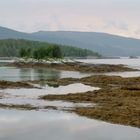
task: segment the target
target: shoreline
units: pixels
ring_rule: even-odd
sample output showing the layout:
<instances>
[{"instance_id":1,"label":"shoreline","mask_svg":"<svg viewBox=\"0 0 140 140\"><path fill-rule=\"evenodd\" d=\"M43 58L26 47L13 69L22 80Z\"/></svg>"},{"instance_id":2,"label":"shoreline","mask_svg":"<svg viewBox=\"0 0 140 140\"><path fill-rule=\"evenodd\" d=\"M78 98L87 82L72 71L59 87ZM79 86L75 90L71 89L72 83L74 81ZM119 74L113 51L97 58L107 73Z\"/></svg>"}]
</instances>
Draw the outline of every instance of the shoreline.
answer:
<instances>
[{"instance_id":1,"label":"shoreline","mask_svg":"<svg viewBox=\"0 0 140 140\"><path fill-rule=\"evenodd\" d=\"M136 69L130 68L126 66L122 65L118 65L104 64L91 64L79 62L75 61L76 62L72 61L62 62L58 61L50 62L52 61L47 62L49 61L44 62L42 61L43 62L29 61L15 61L15 62L7 64L6 66L12 67L25 68L47 68L61 70L72 71L76 71L90 73L97 73L114 72L123 72L128 71L126 72L133 71L139 71Z\"/></svg>"},{"instance_id":2,"label":"shoreline","mask_svg":"<svg viewBox=\"0 0 140 140\"><path fill-rule=\"evenodd\" d=\"M115 76L93 76L89 78L89 77L78 79L70 79L61 79L57 81L60 85L65 83L66 84L78 82L93 86L98 86L102 89L99 90L82 93L78 93L72 94L70 93L66 95L48 95L40 97L40 99L47 100L59 100L75 102L94 103L98 105L96 106L91 108L91 107L84 108L80 107L78 108L74 108L73 111L74 112L82 116L105 121L113 123L127 125L134 126L140 128L140 77L138 78L123 78ZM121 82L121 85L117 83ZM137 84L135 85L136 80Z\"/></svg>"},{"instance_id":3,"label":"shoreline","mask_svg":"<svg viewBox=\"0 0 140 140\"><path fill-rule=\"evenodd\" d=\"M78 79L74 78L66 78L60 79L53 81L37 80L39 81L24 81L24 83L20 82L18 86L17 82L11 82L10 86L8 86L9 84L2 84L2 82L0 82L0 89L2 85L4 85L4 88L12 87L15 88L27 87L31 88L29 83L36 83L38 84L42 82L51 86L55 86L66 85L79 82L87 85L100 87L101 89L96 91L92 91L83 93L78 93L72 94L70 93L66 95L48 95L40 97L38 98L41 100L57 100L75 102L95 103L98 105L94 107L77 107L73 108L72 112L74 112L82 116L105 121L113 123L134 126L140 128L140 77L127 78L123 78L119 76L112 76L98 75L94 75L96 76L91 76ZM29 63L21 62L15 62L10 64L7 66L11 66L23 68L47 68L63 70L68 70L83 72L96 72L100 73L105 72L116 72L135 71L135 69L128 68L123 66L124 65L101 65L87 64L76 62L68 62L59 64L53 63L48 64L28 62ZM25 86L25 83L29 85ZM12 105L9 107L12 108Z\"/></svg>"}]
</instances>

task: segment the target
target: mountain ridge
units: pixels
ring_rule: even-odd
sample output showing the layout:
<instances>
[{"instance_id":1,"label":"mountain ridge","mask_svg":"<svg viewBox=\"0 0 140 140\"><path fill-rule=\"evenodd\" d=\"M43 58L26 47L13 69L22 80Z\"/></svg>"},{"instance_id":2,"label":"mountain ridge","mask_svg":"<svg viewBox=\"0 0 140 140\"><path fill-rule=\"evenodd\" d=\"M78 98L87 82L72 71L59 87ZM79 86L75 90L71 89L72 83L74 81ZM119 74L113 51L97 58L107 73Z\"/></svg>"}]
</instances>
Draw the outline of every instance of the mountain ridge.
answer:
<instances>
[{"instance_id":1,"label":"mountain ridge","mask_svg":"<svg viewBox=\"0 0 140 140\"><path fill-rule=\"evenodd\" d=\"M25 39L38 41L42 41L51 43L55 43L64 45L68 45L92 50L97 52L103 55L108 56L138 56L140 53L140 39L138 39L127 37L123 37L118 35L114 35L106 33L96 32L92 32L72 31L41 31L30 33L21 32L8 28L4 27L0 27L0 39L10 39L8 38L15 39Z\"/></svg>"}]
</instances>

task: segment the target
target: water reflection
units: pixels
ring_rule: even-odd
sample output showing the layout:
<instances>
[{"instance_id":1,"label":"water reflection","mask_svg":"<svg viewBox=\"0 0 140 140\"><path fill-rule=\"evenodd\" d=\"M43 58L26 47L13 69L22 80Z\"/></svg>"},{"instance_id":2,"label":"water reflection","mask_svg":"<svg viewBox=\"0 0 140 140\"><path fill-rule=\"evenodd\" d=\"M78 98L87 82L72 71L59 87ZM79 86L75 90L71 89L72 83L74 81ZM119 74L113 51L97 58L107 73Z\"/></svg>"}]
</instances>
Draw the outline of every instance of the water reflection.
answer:
<instances>
[{"instance_id":1,"label":"water reflection","mask_svg":"<svg viewBox=\"0 0 140 140\"><path fill-rule=\"evenodd\" d=\"M13 98L4 98L0 100L0 103L4 104L13 105L30 105L39 109L40 110L46 108L51 108L59 110L71 110L76 107L92 107L96 106L96 104L90 103L76 103L61 101L56 101L40 100L31 99L23 98L17 98L11 97Z\"/></svg>"},{"instance_id":2,"label":"water reflection","mask_svg":"<svg viewBox=\"0 0 140 140\"><path fill-rule=\"evenodd\" d=\"M135 71L131 72L116 72L104 73L105 75L112 76L120 76L125 78L130 77L140 77L140 71Z\"/></svg>"},{"instance_id":3,"label":"water reflection","mask_svg":"<svg viewBox=\"0 0 140 140\"><path fill-rule=\"evenodd\" d=\"M103 122L89 119L75 115L75 114L51 110L29 111L7 110L0 109L0 140L59 140L140 140L140 129L125 126L110 124ZM79 78L86 75L77 72L55 71L44 69L20 69L16 68L0 67L0 80L10 80L14 81L23 80L38 80L44 78L59 78L70 77ZM33 105L47 105L51 106L55 105L61 107L65 106L67 107L74 106L75 104L59 101L42 101L35 99L40 95L46 94L46 86L42 91L36 90L24 90L26 89L14 90L12 91L8 89L7 91L5 90L4 92L8 92L10 94L5 94L6 98L0 99L1 103L7 103L24 104L29 103ZM64 92L65 95L69 91L67 86L67 89L61 89L57 94ZM80 86L76 84L75 89L72 87L74 93L79 89L82 90ZM52 90L50 93L57 93Z\"/></svg>"},{"instance_id":4,"label":"water reflection","mask_svg":"<svg viewBox=\"0 0 140 140\"><path fill-rule=\"evenodd\" d=\"M20 80L26 81L27 80L52 80L59 79L60 77L61 72L59 71L58 71L47 69L41 68L43 69L33 69L27 68L25 69L24 67L23 69L19 69L19 74ZM18 75L17 76L18 78Z\"/></svg>"},{"instance_id":5,"label":"water reflection","mask_svg":"<svg viewBox=\"0 0 140 140\"><path fill-rule=\"evenodd\" d=\"M132 68L140 69L140 58L138 59L132 59L126 58L123 58L119 59L78 59L77 61L91 64L108 64L119 65L120 64L128 66Z\"/></svg>"},{"instance_id":6,"label":"water reflection","mask_svg":"<svg viewBox=\"0 0 140 140\"><path fill-rule=\"evenodd\" d=\"M6 110L0 110L0 139L3 140L40 140L38 139L44 140L48 139L49 140L139 140L140 136L140 129L125 126L115 125L102 122L85 118L84 117L80 117L74 114L61 112L57 111L53 111L49 110L45 112L41 111L40 112L30 111L31 112L26 111Z\"/></svg>"},{"instance_id":7,"label":"water reflection","mask_svg":"<svg viewBox=\"0 0 140 140\"><path fill-rule=\"evenodd\" d=\"M121 64L127 66L131 68L140 70L140 58L138 59L120 58L122 59L79 59L76 61L92 64L110 64L117 65ZM101 73L94 73L94 75L100 75L98 74L107 75L113 76L111 75L115 76L128 77L140 77L140 71L133 71L131 72L117 72Z\"/></svg>"},{"instance_id":8,"label":"water reflection","mask_svg":"<svg viewBox=\"0 0 140 140\"><path fill-rule=\"evenodd\" d=\"M0 58L0 67L8 64L9 63L13 63L15 61L13 60L1 60Z\"/></svg>"},{"instance_id":9,"label":"water reflection","mask_svg":"<svg viewBox=\"0 0 140 140\"><path fill-rule=\"evenodd\" d=\"M50 87L47 85L45 86L41 89L35 89L37 88L29 89L24 88L16 89L8 89L0 90L0 93L3 93L4 95L2 99L0 99L0 103L5 104L9 104L20 105L29 104L38 108L43 108L47 106L51 106L56 107L62 110L63 109L72 109L70 108L77 106L87 107L92 107L96 104L84 103L74 103L70 102L54 101L50 101L42 100L38 99L40 95L41 96L51 94L64 94L73 93L84 92L96 90L100 89L97 87L93 87L85 85L80 83L75 83L77 84L72 84L65 86L60 86L56 88L52 87Z\"/></svg>"},{"instance_id":10,"label":"water reflection","mask_svg":"<svg viewBox=\"0 0 140 140\"><path fill-rule=\"evenodd\" d=\"M81 72L69 71L62 71L42 68L38 69L28 68L22 68L6 67L0 67L0 80L14 81L18 81L35 80L55 80L61 78L71 77L76 78L81 78L87 76L89 76L89 74L79 73Z\"/></svg>"},{"instance_id":11,"label":"water reflection","mask_svg":"<svg viewBox=\"0 0 140 140\"><path fill-rule=\"evenodd\" d=\"M53 94L59 95L71 93L82 93L95 90L99 90L101 88L96 87L92 87L87 85L85 85L81 83L74 83L76 84L72 84L65 86L60 86L56 88L55 87L51 87L47 85L40 89L34 88L28 89L24 88L14 89L8 89L0 90L0 92L6 93L12 96L19 96L29 98L36 98L42 95L46 95Z\"/></svg>"},{"instance_id":12,"label":"water reflection","mask_svg":"<svg viewBox=\"0 0 140 140\"><path fill-rule=\"evenodd\" d=\"M22 78L24 82L25 81L31 79L32 81L32 74L31 69L26 69L22 68L24 69L19 69L19 77L21 80Z\"/></svg>"}]
</instances>

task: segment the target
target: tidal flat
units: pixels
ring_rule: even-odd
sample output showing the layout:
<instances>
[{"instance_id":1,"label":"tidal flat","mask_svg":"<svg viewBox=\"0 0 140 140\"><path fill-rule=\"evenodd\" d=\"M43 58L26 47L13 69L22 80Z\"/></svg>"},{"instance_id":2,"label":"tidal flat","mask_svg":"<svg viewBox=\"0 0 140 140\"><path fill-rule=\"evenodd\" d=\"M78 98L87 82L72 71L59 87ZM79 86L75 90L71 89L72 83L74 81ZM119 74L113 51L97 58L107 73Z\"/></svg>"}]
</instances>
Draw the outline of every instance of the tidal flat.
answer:
<instances>
[{"instance_id":1,"label":"tidal flat","mask_svg":"<svg viewBox=\"0 0 140 140\"><path fill-rule=\"evenodd\" d=\"M92 77L88 77L79 79L75 79L75 82L80 81L81 82L85 84L90 85L101 87L101 89L99 90L91 91L83 93L71 94L72 93L65 95L50 95L42 96L41 99L48 100L61 100L75 102L80 102L93 103L97 104L96 106L87 108L85 108L79 107L72 110L80 115L81 115L106 121L110 122L115 123L140 127L140 78L124 78L113 76L90 76ZM64 80L66 84L66 79L61 79L60 81L63 85L63 80ZM70 83L70 79L68 79L68 83ZM74 82L73 78L71 82Z\"/></svg>"},{"instance_id":2,"label":"tidal flat","mask_svg":"<svg viewBox=\"0 0 140 140\"><path fill-rule=\"evenodd\" d=\"M47 84L54 87L65 86L71 84L78 83L82 83L86 85L97 87L101 88L98 90L89 91L80 93L81 92L73 93L69 93L65 95L58 94L48 95L43 95L38 98L41 100L49 100L54 101L58 100L71 102L78 103L89 103L96 104L96 106L91 107L73 107L72 111L80 115L95 119L97 119L109 122L114 123L133 126L138 127L140 127L140 77L122 78L124 77L116 76L95 75L91 75L86 77L80 78L65 78L53 80L34 80L24 81L25 83L40 84ZM92 64L93 65L88 64L78 63L52 64L25 63L21 62L23 63L13 63L8 65L23 68L28 67L26 68L31 67L35 68L42 67L54 69L64 70L68 70L84 72L90 73L93 72L100 73L105 72L136 71L136 69L129 68L122 65L112 65L102 64L98 65Z\"/></svg>"}]
</instances>

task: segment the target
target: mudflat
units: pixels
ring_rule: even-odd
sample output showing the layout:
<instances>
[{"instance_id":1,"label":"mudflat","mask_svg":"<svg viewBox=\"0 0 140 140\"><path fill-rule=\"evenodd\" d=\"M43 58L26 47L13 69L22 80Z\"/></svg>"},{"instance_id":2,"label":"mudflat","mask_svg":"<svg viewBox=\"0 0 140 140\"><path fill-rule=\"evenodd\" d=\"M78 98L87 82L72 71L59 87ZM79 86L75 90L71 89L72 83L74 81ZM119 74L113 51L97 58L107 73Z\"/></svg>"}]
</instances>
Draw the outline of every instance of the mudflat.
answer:
<instances>
[{"instance_id":1,"label":"mudflat","mask_svg":"<svg viewBox=\"0 0 140 140\"><path fill-rule=\"evenodd\" d=\"M22 83L22 82L15 85L15 83L9 83L11 84L0 82L0 86L1 88L12 87L22 87L29 86L30 88L30 85L25 85L30 82L35 83L39 83L44 82L52 86L66 85L74 83L82 83L87 85L96 86L102 88L99 90L82 93L78 93L72 94L70 93L66 95L47 95L40 97L39 98L39 99L46 100L62 100L74 102L96 103L96 106L92 107L76 107L71 111L75 112L80 115L92 118L94 118L114 123L134 126L140 128L140 77L127 78L123 78L118 76L114 76L96 75L78 79L74 78L66 78L53 81L29 81ZM122 65L93 65L81 63L73 63L57 64L53 64L31 63L25 63L21 62L19 63L15 63L9 64L9 66L20 67L32 67L36 68L41 67L54 69L65 70L70 70L84 72L99 72L97 73L107 72L134 71L134 69L129 68L125 67ZM20 107L24 109L24 106ZM9 108L12 108L12 104L11 107Z\"/></svg>"},{"instance_id":2,"label":"mudflat","mask_svg":"<svg viewBox=\"0 0 140 140\"><path fill-rule=\"evenodd\" d=\"M101 87L101 89L100 90L92 91L84 93L80 93L63 95L48 95L40 97L41 99L48 100L62 100L74 102L83 102L94 103L98 104L94 107L90 107L88 108L80 107L72 110L80 115L81 115L106 121L119 124L129 125L137 127L140 127L140 77L136 78L124 78L116 76L92 76L88 77L79 79L73 79L67 78L56 81L57 84L67 84L76 82L80 82L89 85Z\"/></svg>"}]
</instances>

